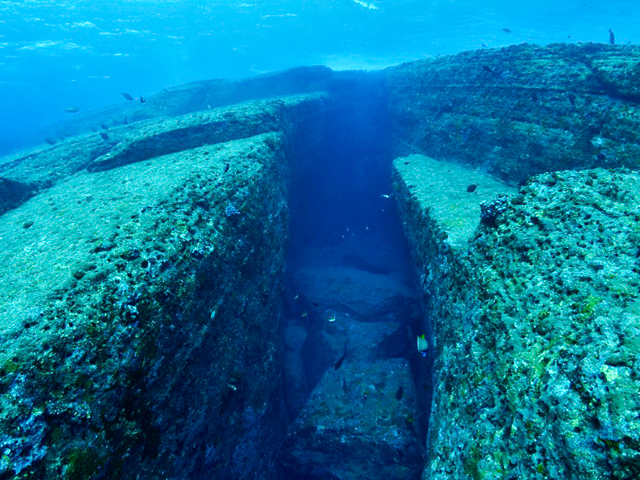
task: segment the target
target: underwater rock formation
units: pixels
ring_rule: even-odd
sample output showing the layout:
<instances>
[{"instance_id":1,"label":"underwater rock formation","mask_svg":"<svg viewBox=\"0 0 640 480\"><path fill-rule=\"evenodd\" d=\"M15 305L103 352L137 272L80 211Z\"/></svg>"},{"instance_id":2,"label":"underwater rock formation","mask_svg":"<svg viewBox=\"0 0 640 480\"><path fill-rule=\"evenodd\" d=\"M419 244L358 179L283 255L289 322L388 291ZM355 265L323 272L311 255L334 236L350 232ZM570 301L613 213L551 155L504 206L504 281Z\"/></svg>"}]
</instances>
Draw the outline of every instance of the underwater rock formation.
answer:
<instances>
[{"instance_id":1,"label":"underwater rock formation","mask_svg":"<svg viewBox=\"0 0 640 480\"><path fill-rule=\"evenodd\" d=\"M180 478L223 475L270 478L275 474L275 448L283 433L279 404L281 327L279 297L282 286L288 216L285 165L294 150L289 136L302 136L307 121L322 117L323 97L311 95L256 102L206 115L194 115L130 125L108 131L114 143L99 147L102 158L96 158L94 146L104 142L94 133L29 155L4 166L3 181L34 186L31 198L9 198L12 209L0 216L2 295L0 305L0 406L1 473L44 478L141 475ZM219 118L237 126L225 129ZM117 154L105 156L116 145Z\"/></svg>"},{"instance_id":2,"label":"underwater rock formation","mask_svg":"<svg viewBox=\"0 0 640 480\"><path fill-rule=\"evenodd\" d=\"M358 360L345 362L339 369L329 368L310 396L303 410L290 427L283 445L283 463L300 474L310 475L314 478L416 478L424 465L423 448L420 441L417 400L409 363L404 359L390 359L371 362Z\"/></svg>"},{"instance_id":3,"label":"underwater rock formation","mask_svg":"<svg viewBox=\"0 0 640 480\"><path fill-rule=\"evenodd\" d=\"M73 117L68 139L0 161L0 477L63 477L278 478L280 459L294 473L313 477L424 478L542 477L629 478L640 475L639 374L640 332L639 178L640 154L640 48L629 46L589 45L519 46L403 64L380 73L335 73L324 67L304 68L237 82L213 81L174 87L138 102ZM332 176L354 179L350 192L325 191L324 199L354 197L388 213L396 201L411 249L421 291L416 299L397 255L368 245L369 219L325 235L341 244L330 254L314 245L304 254L324 259L289 271L301 290L281 299L290 213L302 211L318 171L320 146L330 132L345 131L331 151L346 150ZM375 135L390 141L395 152L393 196L385 183L366 189L366 158L390 162L385 144L367 143L375 124ZM429 346L423 357L415 350L415 336L425 333ZM285 302L298 317L286 324L280 313ZM306 219L305 225L330 223L327 215ZM90 131L95 124L107 126L101 133Z\"/></svg>"},{"instance_id":4,"label":"underwater rock formation","mask_svg":"<svg viewBox=\"0 0 640 480\"><path fill-rule=\"evenodd\" d=\"M477 50L439 58L408 63L386 70L392 133L395 157L418 152L434 158L463 162L480 168L514 184L525 181L529 176L547 171L598 167L640 168L640 47L597 44L555 44L545 47L524 44L496 50Z\"/></svg>"},{"instance_id":5,"label":"underwater rock formation","mask_svg":"<svg viewBox=\"0 0 640 480\"><path fill-rule=\"evenodd\" d=\"M510 194L507 206L492 225L479 224L478 200L461 189L466 182L491 183L493 179L478 179L478 173L420 156L396 159L394 179L401 214L420 274L434 344L434 393L427 445L429 459L423 478L545 477L550 478L633 478L640 472L640 383L638 379L640 344L640 175L625 170L611 171L601 169L547 173L532 178L517 194ZM436 184L441 195L430 195ZM451 178L441 174L452 170Z\"/></svg>"}]
</instances>

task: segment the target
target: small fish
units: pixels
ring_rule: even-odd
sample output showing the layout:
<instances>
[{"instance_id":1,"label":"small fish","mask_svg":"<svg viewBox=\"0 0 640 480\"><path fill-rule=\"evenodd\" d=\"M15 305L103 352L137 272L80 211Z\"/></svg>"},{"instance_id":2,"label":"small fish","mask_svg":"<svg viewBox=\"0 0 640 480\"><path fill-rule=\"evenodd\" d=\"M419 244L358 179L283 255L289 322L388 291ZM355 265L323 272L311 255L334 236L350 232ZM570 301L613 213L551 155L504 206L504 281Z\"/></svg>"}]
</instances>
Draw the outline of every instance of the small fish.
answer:
<instances>
[{"instance_id":1,"label":"small fish","mask_svg":"<svg viewBox=\"0 0 640 480\"><path fill-rule=\"evenodd\" d=\"M140 102L144 104L145 102L146 104L146 101L144 97L142 95L140 98Z\"/></svg>"},{"instance_id":2,"label":"small fish","mask_svg":"<svg viewBox=\"0 0 640 480\"><path fill-rule=\"evenodd\" d=\"M338 360L335 364L334 367L335 370L338 370L341 366L346 358L347 354L346 351Z\"/></svg>"},{"instance_id":3,"label":"small fish","mask_svg":"<svg viewBox=\"0 0 640 480\"><path fill-rule=\"evenodd\" d=\"M104 124L100 124L100 127L105 130L108 130L109 129L108 125L107 125L103 123Z\"/></svg>"},{"instance_id":4,"label":"small fish","mask_svg":"<svg viewBox=\"0 0 640 480\"><path fill-rule=\"evenodd\" d=\"M294 300L297 300L299 297L299 293L298 295L297 291L294 297Z\"/></svg>"},{"instance_id":5,"label":"small fish","mask_svg":"<svg viewBox=\"0 0 640 480\"><path fill-rule=\"evenodd\" d=\"M403 395L403 387L401 386L399 386L396 392L395 397L398 401L402 399Z\"/></svg>"},{"instance_id":6,"label":"small fish","mask_svg":"<svg viewBox=\"0 0 640 480\"><path fill-rule=\"evenodd\" d=\"M608 30L609 34L609 40L611 45L614 45L615 43L615 38L614 33L611 28Z\"/></svg>"},{"instance_id":7,"label":"small fish","mask_svg":"<svg viewBox=\"0 0 640 480\"><path fill-rule=\"evenodd\" d=\"M532 101L537 102L538 100L538 95L537 91L533 90L531 94L531 97Z\"/></svg>"},{"instance_id":8,"label":"small fish","mask_svg":"<svg viewBox=\"0 0 640 480\"><path fill-rule=\"evenodd\" d=\"M342 386L344 394L346 395L349 391L348 386L346 382L346 380L343 376L343 382Z\"/></svg>"},{"instance_id":9,"label":"small fish","mask_svg":"<svg viewBox=\"0 0 640 480\"><path fill-rule=\"evenodd\" d=\"M390 197L390 195L383 194L379 196L382 198L389 199Z\"/></svg>"},{"instance_id":10,"label":"small fish","mask_svg":"<svg viewBox=\"0 0 640 480\"><path fill-rule=\"evenodd\" d=\"M51 145L55 145L57 143L55 139L51 137L45 137L45 142Z\"/></svg>"},{"instance_id":11,"label":"small fish","mask_svg":"<svg viewBox=\"0 0 640 480\"><path fill-rule=\"evenodd\" d=\"M131 101L133 100L133 97L129 94L125 92L121 92L121 94L126 100Z\"/></svg>"},{"instance_id":12,"label":"small fish","mask_svg":"<svg viewBox=\"0 0 640 480\"><path fill-rule=\"evenodd\" d=\"M425 335L422 335L417 337L417 348L419 352L424 353L428 350L429 344L428 346L428 341L426 340Z\"/></svg>"},{"instance_id":13,"label":"small fish","mask_svg":"<svg viewBox=\"0 0 640 480\"><path fill-rule=\"evenodd\" d=\"M487 65L482 65L483 70L484 70L492 74L495 74L495 72L492 68Z\"/></svg>"},{"instance_id":14,"label":"small fish","mask_svg":"<svg viewBox=\"0 0 640 480\"><path fill-rule=\"evenodd\" d=\"M103 140L107 141L109 140L109 136L104 132L101 132L100 135Z\"/></svg>"},{"instance_id":15,"label":"small fish","mask_svg":"<svg viewBox=\"0 0 640 480\"><path fill-rule=\"evenodd\" d=\"M512 33L512 30L508 28L502 28L502 31L509 34L510 33Z\"/></svg>"},{"instance_id":16,"label":"small fish","mask_svg":"<svg viewBox=\"0 0 640 480\"><path fill-rule=\"evenodd\" d=\"M488 46L486 43L482 43L480 46L483 48L487 48Z\"/></svg>"},{"instance_id":17,"label":"small fish","mask_svg":"<svg viewBox=\"0 0 640 480\"><path fill-rule=\"evenodd\" d=\"M95 133L96 131L97 133L97 128L92 126L90 129L91 131Z\"/></svg>"},{"instance_id":18,"label":"small fish","mask_svg":"<svg viewBox=\"0 0 640 480\"><path fill-rule=\"evenodd\" d=\"M305 311L303 311L301 315L303 318L307 317L308 315L309 314Z\"/></svg>"},{"instance_id":19,"label":"small fish","mask_svg":"<svg viewBox=\"0 0 640 480\"><path fill-rule=\"evenodd\" d=\"M64 112L71 113L76 113L80 111L80 108L78 107L69 107L65 109L64 108Z\"/></svg>"},{"instance_id":20,"label":"small fish","mask_svg":"<svg viewBox=\"0 0 640 480\"><path fill-rule=\"evenodd\" d=\"M472 193L477 190L478 184L471 184L467 187L466 191L469 193Z\"/></svg>"},{"instance_id":21,"label":"small fish","mask_svg":"<svg viewBox=\"0 0 640 480\"><path fill-rule=\"evenodd\" d=\"M224 170L223 174L224 172L225 174L229 171L230 165L231 164L226 164Z\"/></svg>"}]
</instances>

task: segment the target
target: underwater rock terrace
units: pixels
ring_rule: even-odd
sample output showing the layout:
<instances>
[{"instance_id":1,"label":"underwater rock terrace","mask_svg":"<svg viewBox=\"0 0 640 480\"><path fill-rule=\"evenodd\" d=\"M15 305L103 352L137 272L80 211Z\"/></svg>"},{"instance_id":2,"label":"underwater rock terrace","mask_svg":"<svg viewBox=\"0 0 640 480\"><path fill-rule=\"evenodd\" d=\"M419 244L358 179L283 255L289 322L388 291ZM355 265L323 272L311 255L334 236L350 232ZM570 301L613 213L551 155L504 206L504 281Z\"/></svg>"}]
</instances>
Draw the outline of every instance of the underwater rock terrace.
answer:
<instances>
[{"instance_id":1,"label":"underwater rock terrace","mask_svg":"<svg viewBox=\"0 0 640 480\"><path fill-rule=\"evenodd\" d=\"M90 112L63 127L75 135L57 144L0 159L0 478L198 477L223 478L345 478L362 471L374 479L402 475L406 478L630 478L640 475L640 138L640 48L627 46L557 44L546 47L524 45L414 62L378 72L333 72L325 67L302 68L235 82L213 81L174 87L149 98L147 104ZM411 253L422 316L387 311L371 324L343 318L309 334L336 344L317 363L312 392L295 388L296 358L283 344L283 310L297 292L284 301L286 248L304 214L305 191L330 178L317 173L322 151L335 137L336 124L356 132L385 128L393 197ZM333 146L351 152L385 150L365 134ZM430 346L425 357L404 351L405 338L425 334ZM333 176L354 174L369 167L349 153ZM392 270L359 260L365 282ZM355 336L379 346L371 352L346 349ZM363 418L369 435L356 436L353 418ZM99 123L109 126L104 136L90 130ZM301 346L290 328L284 342Z\"/></svg>"}]
</instances>

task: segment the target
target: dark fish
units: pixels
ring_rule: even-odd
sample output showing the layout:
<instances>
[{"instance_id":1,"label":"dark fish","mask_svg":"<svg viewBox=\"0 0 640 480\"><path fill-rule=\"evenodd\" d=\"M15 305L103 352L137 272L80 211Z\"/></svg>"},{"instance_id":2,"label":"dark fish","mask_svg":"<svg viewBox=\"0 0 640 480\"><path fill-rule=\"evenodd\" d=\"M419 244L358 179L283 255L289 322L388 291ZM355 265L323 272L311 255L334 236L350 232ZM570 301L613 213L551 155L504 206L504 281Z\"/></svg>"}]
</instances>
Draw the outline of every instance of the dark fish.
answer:
<instances>
[{"instance_id":1,"label":"dark fish","mask_svg":"<svg viewBox=\"0 0 640 480\"><path fill-rule=\"evenodd\" d=\"M614 33L611 28L608 30L609 34L609 40L611 45L614 45L615 43L615 38Z\"/></svg>"},{"instance_id":2,"label":"dark fish","mask_svg":"<svg viewBox=\"0 0 640 480\"><path fill-rule=\"evenodd\" d=\"M55 145L57 143L55 139L51 137L46 137L45 139L46 143L50 144L51 145Z\"/></svg>"},{"instance_id":3,"label":"dark fish","mask_svg":"<svg viewBox=\"0 0 640 480\"><path fill-rule=\"evenodd\" d=\"M108 125L107 125L103 123L104 124L100 124L100 127L105 130L108 130L109 129Z\"/></svg>"},{"instance_id":4,"label":"dark fish","mask_svg":"<svg viewBox=\"0 0 640 480\"><path fill-rule=\"evenodd\" d=\"M533 90L531 94L531 97L532 101L537 102L538 100L538 95L537 91Z\"/></svg>"},{"instance_id":5,"label":"dark fish","mask_svg":"<svg viewBox=\"0 0 640 480\"><path fill-rule=\"evenodd\" d=\"M80 111L80 108L78 107L69 107L65 109L64 108L64 112L71 113L76 113Z\"/></svg>"},{"instance_id":6,"label":"dark fish","mask_svg":"<svg viewBox=\"0 0 640 480\"><path fill-rule=\"evenodd\" d=\"M483 70L484 70L492 74L496 73L495 72L492 68L487 65L482 65Z\"/></svg>"},{"instance_id":7,"label":"dark fish","mask_svg":"<svg viewBox=\"0 0 640 480\"><path fill-rule=\"evenodd\" d=\"M502 31L506 33L512 33L512 30L508 28L502 28Z\"/></svg>"},{"instance_id":8,"label":"dark fish","mask_svg":"<svg viewBox=\"0 0 640 480\"><path fill-rule=\"evenodd\" d=\"M140 102L142 103L146 103L146 101L142 95L140 98Z\"/></svg>"},{"instance_id":9,"label":"dark fish","mask_svg":"<svg viewBox=\"0 0 640 480\"><path fill-rule=\"evenodd\" d=\"M229 171L230 165L231 164L226 164L224 169L224 173L227 173Z\"/></svg>"},{"instance_id":10,"label":"dark fish","mask_svg":"<svg viewBox=\"0 0 640 480\"><path fill-rule=\"evenodd\" d=\"M346 352L338 359L339 360L335 363L334 368L336 370L338 370L340 368L344 361L347 355Z\"/></svg>"},{"instance_id":11,"label":"dark fish","mask_svg":"<svg viewBox=\"0 0 640 480\"><path fill-rule=\"evenodd\" d=\"M348 386L346 382L346 380L343 376L343 382L342 386L344 394L346 395L349 391Z\"/></svg>"},{"instance_id":12,"label":"dark fish","mask_svg":"<svg viewBox=\"0 0 640 480\"><path fill-rule=\"evenodd\" d=\"M477 188L478 184L471 184L467 187L466 191L469 193L473 193Z\"/></svg>"},{"instance_id":13,"label":"dark fish","mask_svg":"<svg viewBox=\"0 0 640 480\"><path fill-rule=\"evenodd\" d=\"M129 94L125 92L121 92L121 94L126 100L131 101L133 100L133 97Z\"/></svg>"},{"instance_id":14,"label":"dark fish","mask_svg":"<svg viewBox=\"0 0 640 480\"><path fill-rule=\"evenodd\" d=\"M395 396L396 400L401 400L403 396L403 387L401 386L399 386L397 391L396 392Z\"/></svg>"},{"instance_id":15,"label":"dark fish","mask_svg":"<svg viewBox=\"0 0 640 480\"><path fill-rule=\"evenodd\" d=\"M109 140L109 136L104 132L101 132L100 135L101 136L103 140L107 141Z\"/></svg>"},{"instance_id":16,"label":"dark fish","mask_svg":"<svg viewBox=\"0 0 640 480\"><path fill-rule=\"evenodd\" d=\"M91 131L95 133L96 131L97 133L97 128L92 126L90 129Z\"/></svg>"}]
</instances>

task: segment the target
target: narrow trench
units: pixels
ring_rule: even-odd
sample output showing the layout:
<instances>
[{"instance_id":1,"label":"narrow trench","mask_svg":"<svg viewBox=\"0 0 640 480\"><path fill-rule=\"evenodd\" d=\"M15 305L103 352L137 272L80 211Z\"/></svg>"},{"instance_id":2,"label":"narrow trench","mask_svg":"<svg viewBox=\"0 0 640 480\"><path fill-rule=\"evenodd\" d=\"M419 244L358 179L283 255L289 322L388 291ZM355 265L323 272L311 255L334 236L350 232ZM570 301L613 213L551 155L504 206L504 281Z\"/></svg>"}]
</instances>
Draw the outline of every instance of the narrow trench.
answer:
<instances>
[{"instance_id":1,"label":"narrow trench","mask_svg":"<svg viewBox=\"0 0 640 480\"><path fill-rule=\"evenodd\" d=\"M337 81L330 112L321 126L308 133L291 173L290 198L290 233L284 299L283 395L289 428L283 447L284 478L353 478L354 472L366 472L366 468L374 468L378 474L369 478L380 478L402 472L402 478L419 478L423 465L431 392L431 360L416 348L416 337L427 333L408 248L391 194L391 155L386 106L381 81L354 74Z\"/></svg>"}]
</instances>

